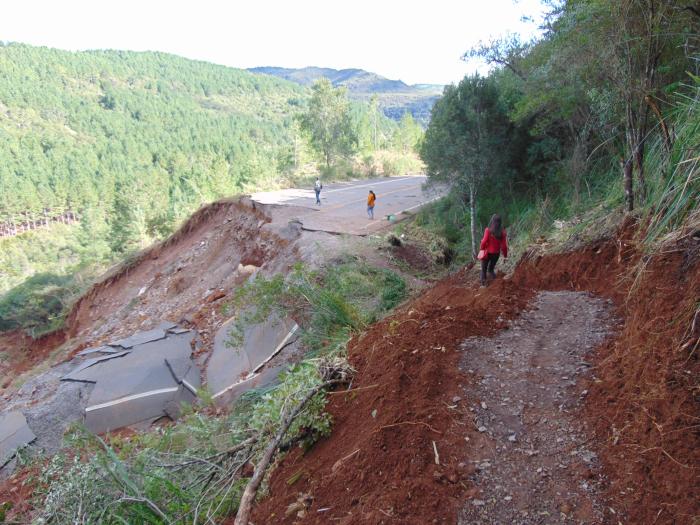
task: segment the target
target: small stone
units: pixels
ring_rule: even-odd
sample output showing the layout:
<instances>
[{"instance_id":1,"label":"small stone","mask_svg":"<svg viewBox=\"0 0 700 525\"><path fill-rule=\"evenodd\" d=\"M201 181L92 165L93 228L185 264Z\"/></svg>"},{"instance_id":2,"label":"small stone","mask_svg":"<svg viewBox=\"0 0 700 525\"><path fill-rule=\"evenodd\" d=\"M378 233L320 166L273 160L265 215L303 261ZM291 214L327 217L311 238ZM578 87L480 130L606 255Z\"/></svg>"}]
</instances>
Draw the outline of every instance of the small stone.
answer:
<instances>
[{"instance_id":1,"label":"small stone","mask_svg":"<svg viewBox=\"0 0 700 525\"><path fill-rule=\"evenodd\" d=\"M508 440L511 442L515 442L516 440L516 436L515 434L508 436Z\"/></svg>"},{"instance_id":2,"label":"small stone","mask_svg":"<svg viewBox=\"0 0 700 525\"><path fill-rule=\"evenodd\" d=\"M486 432L487 428L484 426L480 426L478 429L478 431L484 433L482 432Z\"/></svg>"},{"instance_id":3,"label":"small stone","mask_svg":"<svg viewBox=\"0 0 700 525\"><path fill-rule=\"evenodd\" d=\"M481 408L485 410L486 408L487 410L487 405L486 403L482 401L481 404Z\"/></svg>"},{"instance_id":4,"label":"small stone","mask_svg":"<svg viewBox=\"0 0 700 525\"><path fill-rule=\"evenodd\" d=\"M455 396L452 398L452 402L454 403L458 403L462 398L459 396Z\"/></svg>"},{"instance_id":5,"label":"small stone","mask_svg":"<svg viewBox=\"0 0 700 525\"><path fill-rule=\"evenodd\" d=\"M477 499L475 499L471 502L473 506L477 506L478 507L483 506L485 505L485 501Z\"/></svg>"},{"instance_id":6,"label":"small stone","mask_svg":"<svg viewBox=\"0 0 700 525\"><path fill-rule=\"evenodd\" d=\"M371 416L374 418L376 418L377 414L377 409L373 409L371 413Z\"/></svg>"}]
</instances>

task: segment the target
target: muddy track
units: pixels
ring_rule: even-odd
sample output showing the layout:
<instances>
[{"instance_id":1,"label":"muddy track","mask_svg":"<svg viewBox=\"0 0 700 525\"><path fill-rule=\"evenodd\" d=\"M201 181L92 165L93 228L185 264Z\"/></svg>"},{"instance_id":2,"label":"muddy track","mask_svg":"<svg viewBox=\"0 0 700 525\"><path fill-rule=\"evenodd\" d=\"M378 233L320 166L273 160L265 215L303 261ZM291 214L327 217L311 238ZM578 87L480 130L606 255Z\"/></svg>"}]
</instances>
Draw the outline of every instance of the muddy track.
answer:
<instances>
[{"instance_id":1,"label":"muddy track","mask_svg":"<svg viewBox=\"0 0 700 525\"><path fill-rule=\"evenodd\" d=\"M603 341L612 325L608 302L587 294L574 292L542 292L534 300L530 309L509 327L491 338L469 338L461 346L464 352L460 367L472 379L465 388L465 397L470 403L466 424L475 430L469 434L470 457L464 461L474 468L472 498L466 501L459 518L459 524L510 524L599 523L608 521L602 495L605 481L593 449L592 436L579 414L586 391L577 380L591 373L586 356Z\"/></svg>"}]
</instances>

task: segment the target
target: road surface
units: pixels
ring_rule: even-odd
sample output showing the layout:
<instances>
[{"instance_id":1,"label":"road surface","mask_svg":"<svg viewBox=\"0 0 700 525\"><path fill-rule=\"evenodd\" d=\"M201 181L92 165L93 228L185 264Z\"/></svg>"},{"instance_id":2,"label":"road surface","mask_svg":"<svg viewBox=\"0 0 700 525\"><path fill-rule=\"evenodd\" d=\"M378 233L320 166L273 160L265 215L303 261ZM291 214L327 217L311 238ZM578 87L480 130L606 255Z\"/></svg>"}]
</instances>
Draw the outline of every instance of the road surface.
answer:
<instances>
[{"instance_id":1,"label":"road surface","mask_svg":"<svg viewBox=\"0 0 700 525\"><path fill-rule=\"evenodd\" d=\"M321 205L315 205L315 195L313 189L290 189L252 194L252 200L261 204L291 206L300 208L297 218L305 230L361 235L365 235L376 232L388 226L395 220L399 220L408 213L414 212L427 203L442 196L443 192L439 190L424 191L423 186L426 181L426 176L408 176L402 177L373 179L343 183L325 184L321 196ZM367 216L366 202L369 190L373 190L377 196L374 212L374 220L370 220Z\"/></svg>"}]
</instances>

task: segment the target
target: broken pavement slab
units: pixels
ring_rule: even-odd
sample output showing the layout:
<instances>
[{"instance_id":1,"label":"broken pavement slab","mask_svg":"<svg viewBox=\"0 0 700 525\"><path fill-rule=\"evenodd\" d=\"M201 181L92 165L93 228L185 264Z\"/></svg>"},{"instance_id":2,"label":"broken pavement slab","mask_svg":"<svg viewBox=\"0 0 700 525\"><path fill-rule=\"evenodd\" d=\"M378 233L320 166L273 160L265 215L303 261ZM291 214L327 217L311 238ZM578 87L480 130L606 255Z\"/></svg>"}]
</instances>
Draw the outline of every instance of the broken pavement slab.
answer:
<instances>
[{"instance_id":1,"label":"broken pavement slab","mask_svg":"<svg viewBox=\"0 0 700 525\"><path fill-rule=\"evenodd\" d=\"M60 379L63 381L74 381L93 382L85 371L91 367L99 363L122 357L130 353L130 351L121 351L98 357L85 360L67 374Z\"/></svg>"},{"instance_id":2,"label":"broken pavement slab","mask_svg":"<svg viewBox=\"0 0 700 525\"><path fill-rule=\"evenodd\" d=\"M25 416L19 411L12 411L0 415L0 467L3 467L15 454L17 450L29 444L37 438L27 424Z\"/></svg>"},{"instance_id":3,"label":"broken pavement slab","mask_svg":"<svg viewBox=\"0 0 700 525\"><path fill-rule=\"evenodd\" d=\"M227 342L230 338L230 332L233 327L233 321L226 322L215 335L214 348L206 368L207 385L214 398L224 398L237 386L252 380L268 362L284 348L295 341L295 335L299 327L291 318L281 320L274 316L262 323L253 325L246 328L243 335L243 343L241 347L231 348Z\"/></svg>"},{"instance_id":4,"label":"broken pavement slab","mask_svg":"<svg viewBox=\"0 0 700 525\"><path fill-rule=\"evenodd\" d=\"M167 334L166 330L162 328L154 328L154 329L142 332L138 332L129 337L125 338L109 343L109 346L116 347L121 347L125 349L130 349L136 346L159 340L166 338Z\"/></svg>"},{"instance_id":5,"label":"broken pavement slab","mask_svg":"<svg viewBox=\"0 0 700 525\"><path fill-rule=\"evenodd\" d=\"M94 354L98 353L109 354L113 354L119 352L119 349L104 345L105 346L94 347L88 348L81 351L76 354L78 356L85 356Z\"/></svg>"},{"instance_id":6,"label":"broken pavement slab","mask_svg":"<svg viewBox=\"0 0 700 525\"><path fill-rule=\"evenodd\" d=\"M129 354L115 360L102 362L85 371L84 377L96 383L85 410L85 424L91 431L99 433L173 414L182 402L194 402L196 389L200 386L199 370L191 358L192 343L196 335L193 331L180 334L170 334L165 338L134 346Z\"/></svg>"}]
</instances>

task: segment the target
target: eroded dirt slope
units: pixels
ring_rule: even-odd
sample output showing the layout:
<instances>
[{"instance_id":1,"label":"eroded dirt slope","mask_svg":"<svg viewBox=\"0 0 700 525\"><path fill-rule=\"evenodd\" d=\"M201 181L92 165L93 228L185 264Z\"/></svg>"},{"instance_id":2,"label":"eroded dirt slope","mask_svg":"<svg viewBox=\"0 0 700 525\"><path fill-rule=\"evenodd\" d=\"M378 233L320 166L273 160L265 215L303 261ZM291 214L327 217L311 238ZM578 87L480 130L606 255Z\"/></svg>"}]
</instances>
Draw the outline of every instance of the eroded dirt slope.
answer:
<instances>
[{"instance_id":1,"label":"eroded dirt slope","mask_svg":"<svg viewBox=\"0 0 700 525\"><path fill-rule=\"evenodd\" d=\"M81 298L68 317L67 328L70 338L90 340L91 344L149 327L155 322L166 319L176 322L192 323L203 305L219 300L275 256L282 262L284 253L295 233L289 232L286 239L279 232L267 227L271 219L246 199L217 201L201 209L190 218L180 231L166 241L147 250L131 263L121 267ZM204 318L201 328L206 333L217 320ZM210 315L216 316L216 309Z\"/></svg>"}]
</instances>

